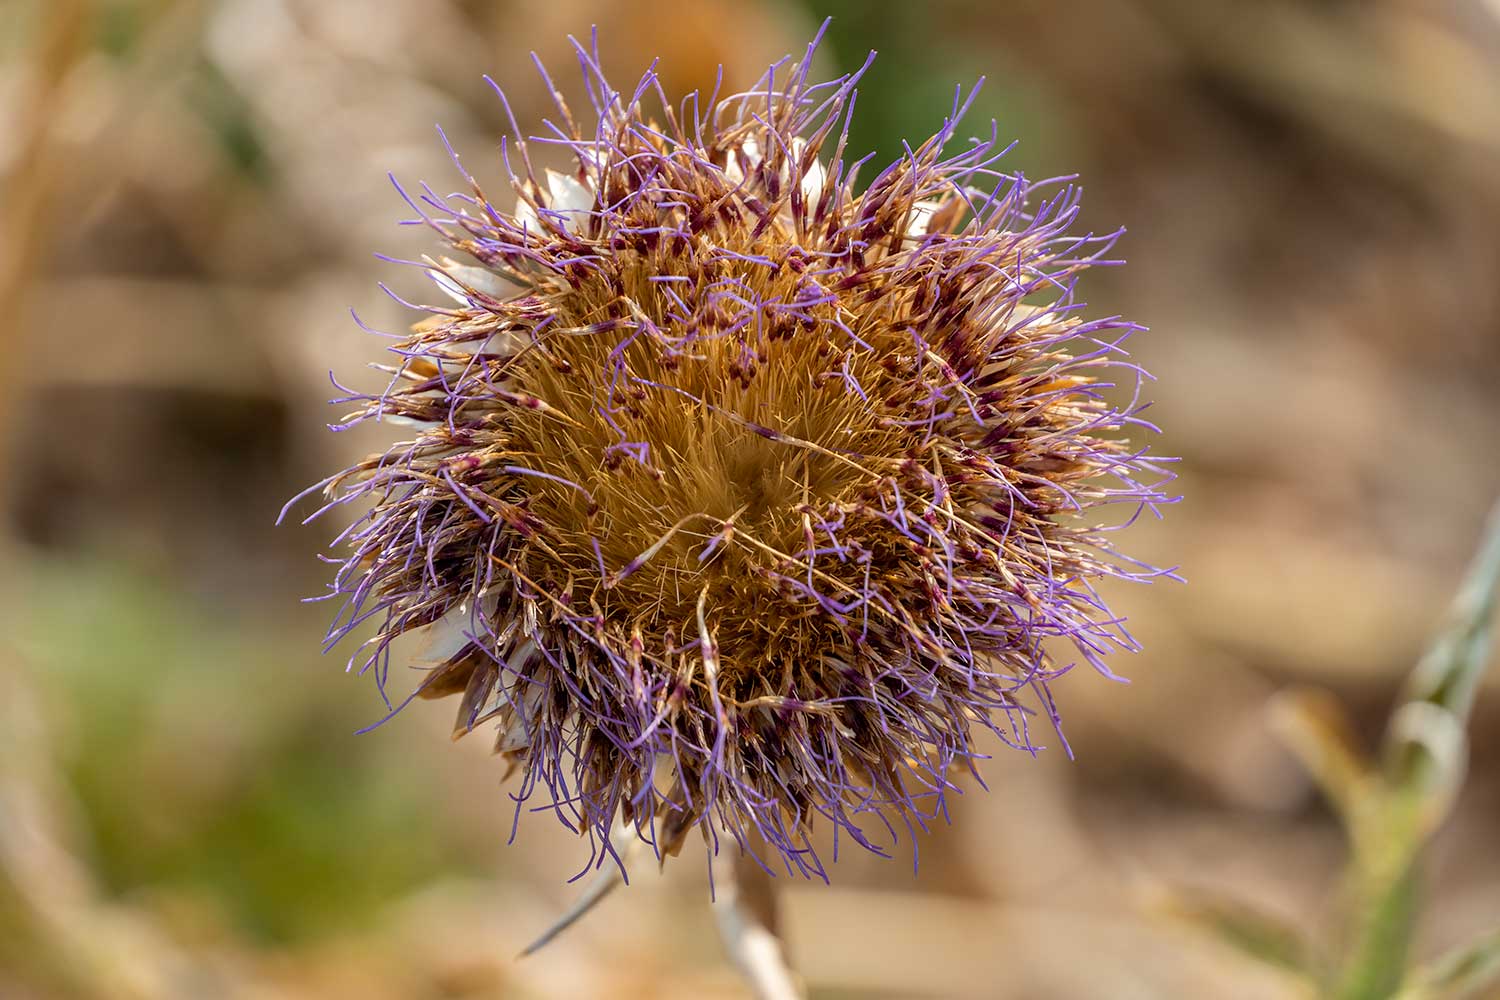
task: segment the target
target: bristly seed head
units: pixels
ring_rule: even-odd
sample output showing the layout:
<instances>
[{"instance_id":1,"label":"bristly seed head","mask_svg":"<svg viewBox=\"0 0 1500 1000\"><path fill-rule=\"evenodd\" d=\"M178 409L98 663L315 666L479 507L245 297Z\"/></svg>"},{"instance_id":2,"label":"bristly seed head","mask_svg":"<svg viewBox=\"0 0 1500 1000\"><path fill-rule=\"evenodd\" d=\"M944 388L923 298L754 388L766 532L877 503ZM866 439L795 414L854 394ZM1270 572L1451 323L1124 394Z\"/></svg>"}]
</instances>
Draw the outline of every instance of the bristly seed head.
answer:
<instances>
[{"instance_id":1,"label":"bristly seed head","mask_svg":"<svg viewBox=\"0 0 1500 1000\"><path fill-rule=\"evenodd\" d=\"M609 88L593 50L578 46L595 120L579 123L558 96L560 122L531 143L561 145L576 163L568 173L533 170L526 140L501 144L517 202L504 212L464 173L472 193L406 199L454 253L421 265L454 304L437 308L395 347L382 392L349 394L350 420L410 425L411 436L324 483L328 506L365 502L330 590L345 601L329 642L383 614L377 634L354 657L385 686L394 638L422 633L420 696L460 695L455 736L494 721L498 752L523 771L518 804L540 790L557 817L607 853L611 822L627 823L663 857L677 852L692 827L765 838L791 872L827 877L809 836L818 816L867 849L942 814L955 765L973 769L976 728L1035 752L1029 717L1038 710L1053 723L1054 639L1105 674L1107 651L1136 645L1093 587L1100 577L1150 578L1158 572L1117 554L1088 511L1111 503L1155 510L1169 475L1115 432L1142 426L1137 392L1118 404L1103 390L1144 379L1119 346L1136 327L1116 317L1086 320L1073 293L1078 274L1104 260L1116 236L1070 236L1078 190L998 172L994 135L949 155L962 102L934 136L859 189L844 154L857 74L817 84L802 64L777 63L749 92L671 104L649 72L631 94Z\"/></svg>"}]
</instances>

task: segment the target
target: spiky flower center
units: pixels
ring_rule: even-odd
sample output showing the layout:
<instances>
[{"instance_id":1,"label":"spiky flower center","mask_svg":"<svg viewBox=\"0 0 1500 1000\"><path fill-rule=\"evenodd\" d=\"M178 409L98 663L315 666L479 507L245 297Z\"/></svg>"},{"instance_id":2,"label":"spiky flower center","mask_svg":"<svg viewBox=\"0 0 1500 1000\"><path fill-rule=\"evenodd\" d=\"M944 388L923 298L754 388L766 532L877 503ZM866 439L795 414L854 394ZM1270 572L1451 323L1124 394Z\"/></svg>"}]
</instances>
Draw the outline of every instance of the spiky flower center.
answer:
<instances>
[{"instance_id":1,"label":"spiky flower center","mask_svg":"<svg viewBox=\"0 0 1500 1000\"><path fill-rule=\"evenodd\" d=\"M500 426L478 433L491 463L513 478L530 513L545 527L513 568L556 600L596 611L598 627L621 641L651 642L666 662L706 627L715 637L721 692L737 700L823 689L829 662L846 671L869 636L872 613L880 634L941 594L928 593L963 560L979 568L996 563L977 523L997 489L964 474L978 459L969 442L997 412L960 381L953 366L975 330L932 328L942 302L913 255L941 255L910 234L913 213L869 224L866 234L889 237L872 255L886 266L828 272L826 248L804 248L787 209L761 227L736 200L744 180L697 169L692 200L720 208L705 220L651 198L610 220L610 233L593 233L590 219L569 220L578 237L608 245L602 264L535 287L550 322L521 349L491 366L508 393ZM838 215L842 192L810 184L823 174L804 148L793 169L805 173L796 211ZM907 516L938 532L943 550L901 524ZM1031 431L1058 423L1045 402L1032 413ZM731 164L753 159L742 147L724 157ZM586 189L611 182L584 176Z\"/></svg>"},{"instance_id":2,"label":"spiky flower center","mask_svg":"<svg viewBox=\"0 0 1500 1000\"><path fill-rule=\"evenodd\" d=\"M846 602L862 588L814 553L838 541L811 527L859 516L889 464L913 444L909 430L893 424L885 411L902 394L912 367L912 342L900 343L894 329L839 330L836 307L799 304L813 294L796 243L765 240L751 249L764 263L731 258L725 233L709 233L689 245L618 255L610 274L592 277L554 302L560 322L581 328L631 318L644 329L625 342L614 333L553 334L516 380L546 405L511 422L515 455L556 478L527 484L532 509L545 524L559 526L536 570L551 589L571 585L575 596L596 602L609 627L653 637L696 635L695 611L702 598L716 635L725 679L773 673L775 664L810 666L852 638L805 597L808 570L816 588Z\"/></svg>"}]
</instances>

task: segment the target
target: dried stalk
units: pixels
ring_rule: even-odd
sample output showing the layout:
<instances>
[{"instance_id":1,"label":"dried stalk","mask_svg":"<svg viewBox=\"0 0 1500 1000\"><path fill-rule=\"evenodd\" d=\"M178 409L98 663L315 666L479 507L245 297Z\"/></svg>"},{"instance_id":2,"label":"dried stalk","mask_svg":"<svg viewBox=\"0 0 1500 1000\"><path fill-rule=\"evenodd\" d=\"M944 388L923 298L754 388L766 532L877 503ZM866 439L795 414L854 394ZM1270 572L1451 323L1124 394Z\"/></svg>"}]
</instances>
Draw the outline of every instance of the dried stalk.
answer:
<instances>
[{"instance_id":1,"label":"dried stalk","mask_svg":"<svg viewBox=\"0 0 1500 1000\"><path fill-rule=\"evenodd\" d=\"M776 932L777 918L775 887L770 876L744 851L735 851L733 843L724 838L711 862L715 888L713 907L721 938L730 957L743 976L757 1000L799 1000L804 994L788 962L783 945Z\"/></svg>"}]
</instances>

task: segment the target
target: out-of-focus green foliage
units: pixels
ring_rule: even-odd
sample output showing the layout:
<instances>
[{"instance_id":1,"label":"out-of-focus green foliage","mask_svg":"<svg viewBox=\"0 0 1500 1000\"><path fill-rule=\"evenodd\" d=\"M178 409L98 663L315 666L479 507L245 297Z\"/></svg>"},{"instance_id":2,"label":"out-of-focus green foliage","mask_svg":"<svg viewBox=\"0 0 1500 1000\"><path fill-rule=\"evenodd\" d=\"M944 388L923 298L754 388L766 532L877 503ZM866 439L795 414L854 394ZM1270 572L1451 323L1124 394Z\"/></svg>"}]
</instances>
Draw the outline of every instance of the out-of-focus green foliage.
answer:
<instances>
[{"instance_id":1,"label":"out-of-focus green foliage","mask_svg":"<svg viewBox=\"0 0 1500 1000\"><path fill-rule=\"evenodd\" d=\"M966 98L977 81L985 81L967 116L968 133L987 132L990 120L996 121L1000 136L1017 142L1005 168L1043 177L1066 172L1076 150L1070 146L1074 125L1067 120L1067 110L1051 99L1046 84L1013 59L976 39L946 46L940 57L943 72L933 72L935 57L924 21L931 14L920 5L889 0L837 0L809 7L811 16L832 16L827 39L842 68L852 71L872 49L878 53L875 66L862 82L850 134L850 163L869 152L876 154L860 175L867 181L877 169L903 155L903 142L914 148L930 135L936 117L952 108L958 87Z\"/></svg>"},{"instance_id":2,"label":"out-of-focus green foliage","mask_svg":"<svg viewBox=\"0 0 1500 1000\"><path fill-rule=\"evenodd\" d=\"M1425 844L1448 817L1460 789L1468 757L1467 726L1476 691L1488 665L1500 587L1500 507L1495 506L1486 533L1444 625L1412 673L1388 725L1384 746L1385 767L1378 769L1349 744L1348 726L1334 702L1315 693L1296 693L1281 702L1282 729L1337 810L1349 839L1350 852L1334 935L1310 945L1292 930L1222 902L1177 907L1185 916L1249 955L1293 971L1334 1000L1384 1000L1391 997L1459 998L1489 983L1500 971L1493 933L1422 968L1412 968L1413 939L1421 915L1420 864ZM1322 961L1311 966L1303 956L1322 953Z\"/></svg>"},{"instance_id":3,"label":"out-of-focus green foliage","mask_svg":"<svg viewBox=\"0 0 1500 1000\"><path fill-rule=\"evenodd\" d=\"M218 904L233 927L274 942L360 927L380 906L438 877L480 870L471 847L446 834L437 801L421 772L405 761L384 729L359 738L352 734L384 712L369 686L291 668L305 660L304 631L284 632L284 622L236 615L125 567L68 563L37 568L23 650L35 663L47 701L62 710L69 752L62 763L87 823L91 860L104 885L113 893L183 893Z\"/></svg>"}]
</instances>

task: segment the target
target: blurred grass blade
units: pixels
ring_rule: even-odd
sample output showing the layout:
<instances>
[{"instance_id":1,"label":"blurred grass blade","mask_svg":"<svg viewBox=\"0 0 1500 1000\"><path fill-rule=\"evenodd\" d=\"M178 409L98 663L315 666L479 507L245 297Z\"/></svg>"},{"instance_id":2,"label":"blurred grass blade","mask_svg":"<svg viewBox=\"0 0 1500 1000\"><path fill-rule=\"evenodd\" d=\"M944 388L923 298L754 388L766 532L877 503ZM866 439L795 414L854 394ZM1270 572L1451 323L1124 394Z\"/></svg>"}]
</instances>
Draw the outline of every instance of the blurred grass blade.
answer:
<instances>
[{"instance_id":1,"label":"blurred grass blade","mask_svg":"<svg viewBox=\"0 0 1500 1000\"><path fill-rule=\"evenodd\" d=\"M1499 503L1490 515L1482 542L1449 611L1447 622L1413 671L1387 729L1384 781L1353 832L1355 847L1348 903L1348 943L1334 995L1342 1000L1379 1000L1396 995L1408 978L1407 963L1417 911L1417 887L1420 852L1429 835L1445 817L1459 791L1467 757L1465 726L1488 658L1495 602L1500 583L1500 507Z\"/></svg>"},{"instance_id":2,"label":"blurred grass blade","mask_svg":"<svg viewBox=\"0 0 1500 1000\"><path fill-rule=\"evenodd\" d=\"M1450 610L1448 622L1410 676L1403 699L1403 710L1397 712L1387 738L1387 775L1393 787L1418 796L1451 794L1459 779L1451 770L1462 761L1464 753L1446 754L1451 734L1440 734L1436 746L1429 738L1435 731L1431 725L1412 726L1405 708L1422 703L1448 712L1461 731L1469 715L1477 689L1482 678L1490 648L1495 603L1500 586L1500 503L1489 516L1483 541ZM1435 713L1421 709L1428 724Z\"/></svg>"},{"instance_id":3,"label":"blurred grass blade","mask_svg":"<svg viewBox=\"0 0 1500 1000\"><path fill-rule=\"evenodd\" d=\"M1246 956L1307 978L1311 978L1310 949L1299 930L1279 918L1244 903L1205 894L1187 893L1175 890L1168 894L1161 907L1167 915L1209 934Z\"/></svg>"},{"instance_id":4,"label":"blurred grass blade","mask_svg":"<svg viewBox=\"0 0 1500 1000\"><path fill-rule=\"evenodd\" d=\"M1329 692L1308 688L1299 688L1277 694L1270 703L1270 721L1273 729L1287 747L1295 754L1343 820L1352 836L1357 828L1356 817L1361 814L1374 784L1373 764L1358 747L1351 724L1343 708Z\"/></svg>"},{"instance_id":5,"label":"blurred grass blade","mask_svg":"<svg viewBox=\"0 0 1500 1000\"><path fill-rule=\"evenodd\" d=\"M1458 947L1427 964L1417 973L1412 982L1399 996L1398 1000L1459 1000L1500 981L1500 930L1495 930L1466 945Z\"/></svg>"},{"instance_id":6,"label":"blurred grass blade","mask_svg":"<svg viewBox=\"0 0 1500 1000\"><path fill-rule=\"evenodd\" d=\"M723 943L730 957L743 976L756 1000L798 1000L804 995L787 961L783 944L775 932L776 912L774 889L770 877L754 862L734 849L730 843L722 843L711 859L715 888L713 908Z\"/></svg>"},{"instance_id":7,"label":"blurred grass blade","mask_svg":"<svg viewBox=\"0 0 1500 1000\"><path fill-rule=\"evenodd\" d=\"M628 864L642 843L632 825L618 819L610 836L611 844L621 863L617 864L607 859L589 882L578 900L539 936L523 949L518 957L524 958L540 950L593 909L616 888L626 881L622 866Z\"/></svg>"},{"instance_id":8,"label":"blurred grass blade","mask_svg":"<svg viewBox=\"0 0 1500 1000\"><path fill-rule=\"evenodd\" d=\"M1462 719L1447 709L1426 701L1410 701L1400 706L1392 715L1388 728L1389 745L1405 748L1406 753L1419 755L1424 762L1423 775L1415 786L1390 789L1410 811L1411 834L1409 847L1415 852L1448 814L1460 791L1467 768L1468 742Z\"/></svg>"}]
</instances>

